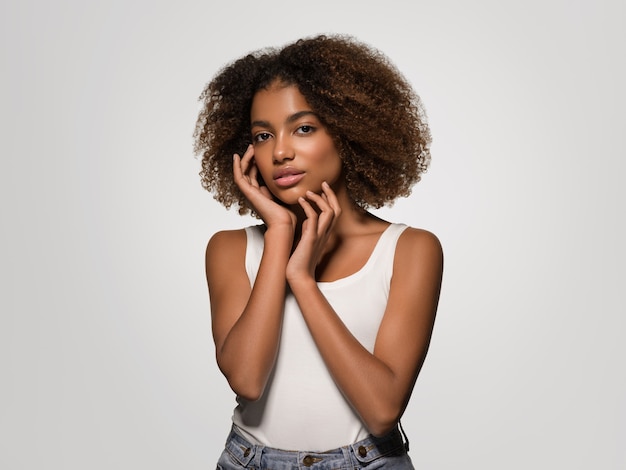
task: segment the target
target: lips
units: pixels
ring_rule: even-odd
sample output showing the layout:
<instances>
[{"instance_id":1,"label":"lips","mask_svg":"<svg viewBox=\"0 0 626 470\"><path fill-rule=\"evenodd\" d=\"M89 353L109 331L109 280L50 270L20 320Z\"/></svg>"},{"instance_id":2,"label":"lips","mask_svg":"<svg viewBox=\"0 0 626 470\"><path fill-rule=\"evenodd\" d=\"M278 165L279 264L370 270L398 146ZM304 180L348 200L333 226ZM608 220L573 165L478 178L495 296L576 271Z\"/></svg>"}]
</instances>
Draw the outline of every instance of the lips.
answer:
<instances>
[{"instance_id":1,"label":"lips","mask_svg":"<svg viewBox=\"0 0 626 470\"><path fill-rule=\"evenodd\" d=\"M280 187L288 187L292 186L296 184L303 178L305 174L303 171L288 167L277 170L273 173L273 179L275 184Z\"/></svg>"}]
</instances>

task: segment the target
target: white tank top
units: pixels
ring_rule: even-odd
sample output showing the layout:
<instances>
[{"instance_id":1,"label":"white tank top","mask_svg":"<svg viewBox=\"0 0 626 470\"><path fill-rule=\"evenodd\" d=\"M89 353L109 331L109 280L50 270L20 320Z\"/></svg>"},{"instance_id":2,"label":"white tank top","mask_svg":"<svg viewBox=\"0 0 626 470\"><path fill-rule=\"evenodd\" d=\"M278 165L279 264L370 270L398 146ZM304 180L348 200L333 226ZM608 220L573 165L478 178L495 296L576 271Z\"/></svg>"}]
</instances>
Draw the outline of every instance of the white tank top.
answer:
<instances>
[{"instance_id":1,"label":"white tank top","mask_svg":"<svg viewBox=\"0 0 626 470\"><path fill-rule=\"evenodd\" d=\"M247 438L254 443L285 450L320 451L333 449L359 441L369 434L364 424L333 381L306 325L294 296L288 292L285 301L284 317L278 355L275 366L262 397L253 403L238 396L233 421ZM391 224L381 235L366 264L356 273L332 282L318 282L320 290L346 326L368 351L373 352L377 334L387 303L397 239L407 226L400 224ZM264 247L262 226L247 227L246 270L252 286L255 281Z\"/></svg>"}]
</instances>

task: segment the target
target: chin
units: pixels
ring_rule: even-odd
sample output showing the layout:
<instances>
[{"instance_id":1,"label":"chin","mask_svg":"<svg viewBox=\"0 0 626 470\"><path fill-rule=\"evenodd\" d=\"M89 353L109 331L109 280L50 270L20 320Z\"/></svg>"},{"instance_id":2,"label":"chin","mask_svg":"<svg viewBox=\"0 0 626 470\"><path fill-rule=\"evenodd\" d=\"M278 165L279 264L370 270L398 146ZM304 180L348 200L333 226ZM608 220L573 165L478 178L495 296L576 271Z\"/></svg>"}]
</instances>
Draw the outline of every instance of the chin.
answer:
<instances>
[{"instance_id":1,"label":"chin","mask_svg":"<svg viewBox=\"0 0 626 470\"><path fill-rule=\"evenodd\" d=\"M280 196L274 195L275 199L280 203L285 206L299 206L298 200L300 196L305 197L306 189L299 194L292 193L288 195L282 194Z\"/></svg>"},{"instance_id":2,"label":"chin","mask_svg":"<svg viewBox=\"0 0 626 470\"><path fill-rule=\"evenodd\" d=\"M283 203L284 205L291 206L299 205L298 200L300 196L306 198L306 192L310 190L318 194L322 193L321 186L317 188L303 187L297 186L285 189L281 189L276 191L272 193L276 199Z\"/></svg>"}]
</instances>

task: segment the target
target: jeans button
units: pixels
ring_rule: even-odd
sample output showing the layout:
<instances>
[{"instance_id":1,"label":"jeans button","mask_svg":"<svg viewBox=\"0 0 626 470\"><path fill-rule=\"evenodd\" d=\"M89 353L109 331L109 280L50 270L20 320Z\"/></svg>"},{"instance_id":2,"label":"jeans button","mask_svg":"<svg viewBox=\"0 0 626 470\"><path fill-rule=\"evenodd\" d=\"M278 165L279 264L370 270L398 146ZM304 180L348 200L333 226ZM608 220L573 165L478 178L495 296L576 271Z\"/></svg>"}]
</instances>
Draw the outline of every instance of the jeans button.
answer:
<instances>
[{"instance_id":1,"label":"jeans button","mask_svg":"<svg viewBox=\"0 0 626 470\"><path fill-rule=\"evenodd\" d=\"M307 455L308 456L305 456L303 460L303 464L308 467L312 465L314 462L313 463L313 459L311 456Z\"/></svg>"},{"instance_id":2,"label":"jeans button","mask_svg":"<svg viewBox=\"0 0 626 470\"><path fill-rule=\"evenodd\" d=\"M250 448L246 448L243 454L244 458L248 457L250 453Z\"/></svg>"},{"instance_id":3,"label":"jeans button","mask_svg":"<svg viewBox=\"0 0 626 470\"><path fill-rule=\"evenodd\" d=\"M367 449L363 446L359 446L358 450L358 454L362 457L365 457L367 454Z\"/></svg>"}]
</instances>

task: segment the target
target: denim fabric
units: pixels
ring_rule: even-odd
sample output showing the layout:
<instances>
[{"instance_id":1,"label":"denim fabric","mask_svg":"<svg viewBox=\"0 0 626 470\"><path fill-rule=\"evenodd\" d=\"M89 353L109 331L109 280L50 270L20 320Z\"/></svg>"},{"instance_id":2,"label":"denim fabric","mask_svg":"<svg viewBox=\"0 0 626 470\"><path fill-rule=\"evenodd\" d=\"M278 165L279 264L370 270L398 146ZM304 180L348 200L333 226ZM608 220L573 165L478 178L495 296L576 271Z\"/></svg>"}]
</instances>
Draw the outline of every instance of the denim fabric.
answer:
<instances>
[{"instance_id":1,"label":"denim fabric","mask_svg":"<svg viewBox=\"0 0 626 470\"><path fill-rule=\"evenodd\" d=\"M344 470L365 468L369 470L382 468L387 469L412 470L414 468L406 451L400 432L397 428L384 437L378 438L371 436L363 440L347 446L324 452L286 451L263 446L251 444L240 434L234 425L227 439L225 449L217 462L217 470L239 470L243 469L266 470Z\"/></svg>"}]
</instances>

